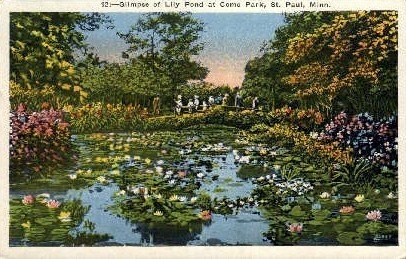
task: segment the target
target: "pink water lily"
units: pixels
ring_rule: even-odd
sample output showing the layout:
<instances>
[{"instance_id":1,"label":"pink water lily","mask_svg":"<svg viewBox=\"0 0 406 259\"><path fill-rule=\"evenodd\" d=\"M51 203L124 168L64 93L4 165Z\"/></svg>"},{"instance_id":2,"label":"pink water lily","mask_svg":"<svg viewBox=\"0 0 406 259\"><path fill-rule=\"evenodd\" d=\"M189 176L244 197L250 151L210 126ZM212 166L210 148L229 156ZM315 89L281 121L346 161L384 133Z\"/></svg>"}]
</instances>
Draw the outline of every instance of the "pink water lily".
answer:
<instances>
[{"instance_id":1,"label":"pink water lily","mask_svg":"<svg viewBox=\"0 0 406 259\"><path fill-rule=\"evenodd\" d=\"M47 203L47 207L54 209L59 207L61 204L59 201L53 200L49 200Z\"/></svg>"},{"instance_id":2,"label":"pink water lily","mask_svg":"<svg viewBox=\"0 0 406 259\"><path fill-rule=\"evenodd\" d=\"M292 233L301 233L303 229L303 224L301 223L293 223L289 225L289 227L288 231Z\"/></svg>"},{"instance_id":3,"label":"pink water lily","mask_svg":"<svg viewBox=\"0 0 406 259\"><path fill-rule=\"evenodd\" d=\"M378 210L373 210L375 211L371 211L367 213L366 217L368 220L375 221L379 221L381 219L382 215L382 213Z\"/></svg>"},{"instance_id":4,"label":"pink water lily","mask_svg":"<svg viewBox=\"0 0 406 259\"><path fill-rule=\"evenodd\" d=\"M22 203L25 205L29 205L34 203L35 199L32 195L26 195L28 196L24 196L23 200L22 198Z\"/></svg>"}]
</instances>

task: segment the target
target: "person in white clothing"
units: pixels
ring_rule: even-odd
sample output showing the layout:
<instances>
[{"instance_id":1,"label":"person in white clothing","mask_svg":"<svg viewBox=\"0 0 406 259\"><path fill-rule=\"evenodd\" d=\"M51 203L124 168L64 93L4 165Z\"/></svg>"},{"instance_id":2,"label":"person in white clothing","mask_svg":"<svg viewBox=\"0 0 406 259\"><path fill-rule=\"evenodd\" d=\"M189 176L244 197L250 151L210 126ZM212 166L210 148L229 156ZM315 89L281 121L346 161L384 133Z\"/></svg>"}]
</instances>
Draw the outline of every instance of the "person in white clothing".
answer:
<instances>
[{"instance_id":1,"label":"person in white clothing","mask_svg":"<svg viewBox=\"0 0 406 259\"><path fill-rule=\"evenodd\" d=\"M209 96L208 103L209 107L210 106L214 105L215 101L214 97L213 96Z\"/></svg>"},{"instance_id":2,"label":"person in white clothing","mask_svg":"<svg viewBox=\"0 0 406 259\"><path fill-rule=\"evenodd\" d=\"M254 109L254 110L258 108L258 106L259 102L258 97L255 97L252 102L252 109Z\"/></svg>"},{"instance_id":3,"label":"person in white clothing","mask_svg":"<svg viewBox=\"0 0 406 259\"><path fill-rule=\"evenodd\" d=\"M202 108L203 106L203 111L206 111L207 109L207 105L206 101L203 101Z\"/></svg>"},{"instance_id":4,"label":"person in white clothing","mask_svg":"<svg viewBox=\"0 0 406 259\"><path fill-rule=\"evenodd\" d=\"M199 96L195 95L197 96L194 96L194 102L195 110L197 111L199 107L200 101L199 100Z\"/></svg>"},{"instance_id":5,"label":"person in white clothing","mask_svg":"<svg viewBox=\"0 0 406 259\"><path fill-rule=\"evenodd\" d=\"M193 113L192 112L194 106L194 103L191 98L190 100L189 98L188 106L187 104L189 113Z\"/></svg>"}]
</instances>

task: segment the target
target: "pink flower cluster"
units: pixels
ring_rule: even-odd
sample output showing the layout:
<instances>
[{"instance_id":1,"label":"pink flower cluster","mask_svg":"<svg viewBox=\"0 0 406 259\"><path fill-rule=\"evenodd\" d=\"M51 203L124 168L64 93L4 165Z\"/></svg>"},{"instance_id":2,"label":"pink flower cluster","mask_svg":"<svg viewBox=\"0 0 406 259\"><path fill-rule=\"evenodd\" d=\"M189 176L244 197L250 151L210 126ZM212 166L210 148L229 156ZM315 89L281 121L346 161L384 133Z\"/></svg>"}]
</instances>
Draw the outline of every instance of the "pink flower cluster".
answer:
<instances>
[{"instance_id":1,"label":"pink flower cluster","mask_svg":"<svg viewBox=\"0 0 406 259\"><path fill-rule=\"evenodd\" d=\"M36 171L45 163L56 163L63 160L63 155L70 149L70 134L68 128L69 124L63 121L62 111L44 110L37 112L28 113L24 105L20 104L16 111L12 112L10 118L11 127L10 138L10 154L12 167L19 164L24 166L28 163L33 163Z\"/></svg>"}]
</instances>

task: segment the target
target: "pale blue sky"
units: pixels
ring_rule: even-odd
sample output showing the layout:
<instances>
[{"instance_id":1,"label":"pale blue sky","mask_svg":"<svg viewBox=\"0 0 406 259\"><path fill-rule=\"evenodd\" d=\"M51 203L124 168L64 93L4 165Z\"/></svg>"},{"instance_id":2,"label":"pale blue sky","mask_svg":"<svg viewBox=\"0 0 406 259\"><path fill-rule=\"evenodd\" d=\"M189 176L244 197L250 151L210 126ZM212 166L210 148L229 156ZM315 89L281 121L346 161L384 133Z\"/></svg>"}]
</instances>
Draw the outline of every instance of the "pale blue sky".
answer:
<instances>
[{"instance_id":1,"label":"pale blue sky","mask_svg":"<svg viewBox=\"0 0 406 259\"><path fill-rule=\"evenodd\" d=\"M244 77L244 69L248 60L259 55L259 50L261 45L272 38L276 29L283 24L283 16L280 14L218 13L193 14L193 16L204 22L205 28L202 34L202 41L206 42L205 48L197 58L200 61L209 68L210 72L206 81L218 84L228 84L231 86L240 85ZM126 44L116 35L116 31L127 32L132 24L136 22L141 14L133 13L109 13L110 17L114 20L115 28L111 30L102 29L94 32L85 32L88 37L87 41L95 48L95 52L103 59L111 61L120 61L122 52L127 48Z\"/></svg>"}]
</instances>

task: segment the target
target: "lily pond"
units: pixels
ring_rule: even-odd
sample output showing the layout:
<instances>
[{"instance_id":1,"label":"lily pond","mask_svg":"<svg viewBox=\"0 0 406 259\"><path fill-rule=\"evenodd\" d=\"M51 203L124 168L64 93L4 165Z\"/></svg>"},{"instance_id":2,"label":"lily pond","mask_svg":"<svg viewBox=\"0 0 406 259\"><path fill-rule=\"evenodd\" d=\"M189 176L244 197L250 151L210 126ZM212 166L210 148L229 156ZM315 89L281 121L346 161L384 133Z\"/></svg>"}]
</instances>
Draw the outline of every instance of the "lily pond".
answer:
<instances>
[{"instance_id":1,"label":"lily pond","mask_svg":"<svg viewBox=\"0 0 406 259\"><path fill-rule=\"evenodd\" d=\"M307 157L280 146L262 143L251 138L248 133L234 128L215 126L204 126L173 132L165 131L146 133L99 133L72 136L76 157L72 163L54 171L33 176L22 172L10 176L10 246L106 246L233 245L396 245L398 241L397 234L397 196L383 190L367 188L361 193L354 193L350 189L331 185L327 174Z\"/></svg>"}]
</instances>

